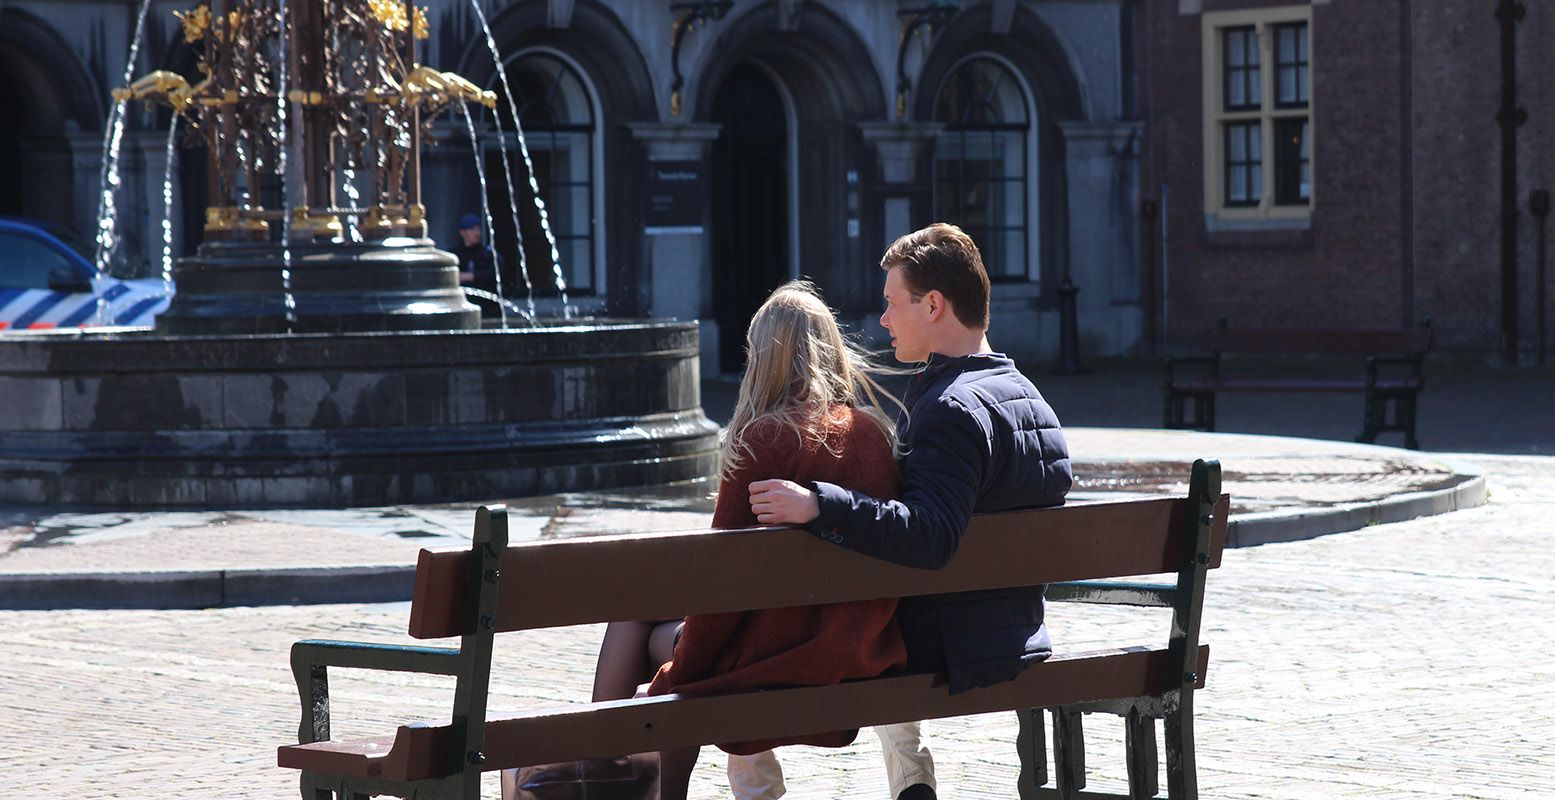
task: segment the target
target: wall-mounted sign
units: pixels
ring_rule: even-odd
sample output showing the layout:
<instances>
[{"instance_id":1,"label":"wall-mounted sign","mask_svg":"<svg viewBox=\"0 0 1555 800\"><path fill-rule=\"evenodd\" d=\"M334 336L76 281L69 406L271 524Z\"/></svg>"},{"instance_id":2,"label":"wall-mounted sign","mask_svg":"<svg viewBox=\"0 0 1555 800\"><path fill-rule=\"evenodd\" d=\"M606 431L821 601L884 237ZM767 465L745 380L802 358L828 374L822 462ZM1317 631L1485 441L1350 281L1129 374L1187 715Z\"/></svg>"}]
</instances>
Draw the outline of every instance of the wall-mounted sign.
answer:
<instances>
[{"instance_id":1,"label":"wall-mounted sign","mask_svg":"<svg viewBox=\"0 0 1555 800\"><path fill-rule=\"evenodd\" d=\"M702 234L707 191L705 169L701 161L649 161L647 167L649 172L646 187L645 230L646 235Z\"/></svg>"}]
</instances>

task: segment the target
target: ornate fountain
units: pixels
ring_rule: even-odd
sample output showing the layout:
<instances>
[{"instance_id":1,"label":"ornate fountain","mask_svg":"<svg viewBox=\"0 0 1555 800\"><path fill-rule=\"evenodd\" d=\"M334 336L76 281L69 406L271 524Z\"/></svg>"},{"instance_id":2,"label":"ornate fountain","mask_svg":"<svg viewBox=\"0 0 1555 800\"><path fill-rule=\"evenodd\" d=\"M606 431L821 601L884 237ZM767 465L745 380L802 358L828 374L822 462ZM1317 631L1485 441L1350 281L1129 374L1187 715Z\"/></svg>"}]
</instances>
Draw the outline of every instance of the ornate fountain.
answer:
<instances>
[{"instance_id":1,"label":"ornate fountain","mask_svg":"<svg viewBox=\"0 0 1555 800\"><path fill-rule=\"evenodd\" d=\"M179 291L156 327L169 334L458 329L478 327L478 309L464 301L453 259L426 239L426 212L420 197L420 146L431 120L454 103L476 102L495 107L495 97L460 77L416 63L416 41L429 35L424 11L390 0L276 0L222 4L179 14L185 41L197 49L202 79L191 87L182 76L159 70L114 93L116 99L157 101L167 104L202 136L208 153L211 206L206 210L205 243L196 257L182 261L175 276ZM361 207L342 207L336 200L343 181L352 187ZM364 220L349 232L361 242L346 242L345 216ZM279 207L265 207L265 191L278 195ZM358 280L368 269L375 278L368 286ZM367 179L365 188L354 186L358 174Z\"/></svg>"},{"instance_id":2,"label":"ornate fountain","mask_svg":"<svg viewBox=\"0 0 1555 800\"><path fill-rule=\"evenodd\" d=\"M696 327L691 323L571 320L486 330L458 285L456 260L426 239L426 210L420 203L419 152L433 116L464 103L494 104L495 98L458 76L417 63L417 40L427 35L425 12L393 0L217 0L180 15L185 39L202 53L199 81L157 71L114 93L117 100L165 103L204 140L210 179L204 244L175 268L177 292L154 328L0 336L0 386L10 410L0 417L0 501L99 506L223 507L368 505L485 499L697 479L712 472L718 431L700 410Z\"/></svg>"}]
</instances>

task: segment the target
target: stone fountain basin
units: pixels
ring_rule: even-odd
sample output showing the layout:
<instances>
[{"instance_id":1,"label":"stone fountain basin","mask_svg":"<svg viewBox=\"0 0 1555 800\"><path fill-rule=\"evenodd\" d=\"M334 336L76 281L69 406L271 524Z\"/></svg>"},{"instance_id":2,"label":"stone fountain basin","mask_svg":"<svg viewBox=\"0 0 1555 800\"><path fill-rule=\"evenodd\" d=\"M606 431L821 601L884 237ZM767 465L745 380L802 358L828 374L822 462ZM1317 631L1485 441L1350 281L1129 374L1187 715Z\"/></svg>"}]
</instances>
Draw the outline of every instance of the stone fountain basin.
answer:
<instances>
[{"instance_id":1,"label":"stone fountain basin","mask_svg":"<svg viewBox=\"0 0 1555 800\"><path fill-rule=\"evenodd\" d=\"M519 496L653 484L708 476L716 464L717 428L700 409L697 329L693 323L590 320L493 330L196 336L163 336L144 328L0 335L0 502L95 507L245 508L370 506Z\"/></svg>"}]
</instances>

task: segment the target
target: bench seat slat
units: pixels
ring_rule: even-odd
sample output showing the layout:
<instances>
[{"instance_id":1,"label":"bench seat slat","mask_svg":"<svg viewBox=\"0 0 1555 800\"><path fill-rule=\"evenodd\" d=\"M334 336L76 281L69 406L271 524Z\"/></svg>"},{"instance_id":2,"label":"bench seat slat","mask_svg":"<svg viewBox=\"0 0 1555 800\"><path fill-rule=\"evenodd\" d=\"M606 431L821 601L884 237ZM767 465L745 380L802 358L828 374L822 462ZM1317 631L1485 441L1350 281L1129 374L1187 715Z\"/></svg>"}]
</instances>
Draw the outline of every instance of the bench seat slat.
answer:
<instances>
[{"instance_id":1,"label":"bench seat slat","mask_svg":"<svg viewBox=\"0 0 1555 800\"><path fill-rule=\"evenodd\" d=\"M666 619L686 615L1018 586L1100 578L1126 577L1176 571L1190 529L1184 499L1168 498L1091 504L975 516L954 559L943 569L931 571L895 565L839 548L802 530L778 528L688 532L522 543L508 548L501 561L502 582L495 629L500 632L631 619ZM422 550L418 563L409 632L416 639L461 635L469 550ZM1228 498L1223 495L1216 507L1209 566L1218 568L1224 543ZM619 586L640 587L635 591L601 590ZM652 584L640 579L643 575L659 576Z\"/></svg>"},{"instance_id":2,"label":"bench seat slat","mask_svg":"<svg viewBox=\"0 0 1555 800\"><path fill-rule=\"evenodd\" d=\"M824 687L806 687L696 698L669 696L542 709L488 722L485 729L485 770L498 769L683 746L749 740L897 722L984 713L1014 708L1045 708L1079 701L1158 695L1175 688L1167 649L1128 649L1054 656L1029 668L1012 681L951 696L930 674L903 675ZM414 780L442 777L447 767L450 726L401 726L396 736L284 746L278 749L278 765L339 775ZM1198 650L1198 687L1207 673L1209 649L1206 644Z\"/></svg>"},{"instance_id":3,"label":"bench seat slat","mask_svg":"<svg viewBox=\"0 0 1555 800\"><path fill-rule=\"evenodd\" d=\"M1429 328L1409 330L1301 330L1216 328L1205 332L1202 338L1204 348L1212 352L1286 354L1325 353L1366 355L1379 354L1420 355L1429 350L1432 336Z\"/></svg>"},{"instance_id":4,"label":"bench seat slat","mask_svg":"<svg viewBox=\"0 0 1555 800\"><path fill-rule=\"evenodd\" d=\"M383 772L383 765L396 740L394 735L345 740L331 740L305 744L284 745L278 748L278 766L328 774L362 778L380 777Z\"/></svg>"},{"instance_id":5,"label":"bench seat slat","mask_svg":"<svg viewBox=\"0 0 1555 800\"><path fill-rule=\"evenodd\" d=\"M1328 376L1267 378L1230 376L1217 378L1205 377L1180 377L1173 380L1171 387L1174 391L1189 392L1233 392L1237 391L1254 392L1335 392L1364 391L1369 387L1364 377L1349 378ZM1423 386L1423 379L1405 378L1379 378L1374 385L1377 389L1386 391L1409 390L1419 391Z\"/></svg>"}]
</instances>

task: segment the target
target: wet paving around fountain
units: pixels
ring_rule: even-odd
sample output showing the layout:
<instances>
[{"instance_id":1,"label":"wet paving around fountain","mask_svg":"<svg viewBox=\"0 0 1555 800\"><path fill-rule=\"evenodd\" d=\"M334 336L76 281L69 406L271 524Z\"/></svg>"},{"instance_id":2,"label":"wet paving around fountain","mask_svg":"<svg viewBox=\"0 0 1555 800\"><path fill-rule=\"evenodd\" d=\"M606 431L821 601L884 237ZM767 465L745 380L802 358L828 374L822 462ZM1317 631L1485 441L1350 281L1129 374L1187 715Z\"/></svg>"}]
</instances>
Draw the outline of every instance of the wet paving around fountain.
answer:
<instances>
[{"instance_id":1,"label":"wet paving around fountain","mask_svg":"<svg viewBox=\"0 0 1555 800\"><path fill-rule=\"evenodd\" d=\"M407 566L423 547L463 546L468 542L476 503L325 510L250 510L175 512L48 512L43 509L12 509L0 515L0 576L184 570ZM1141 496L1183 495L1192 458L1220 458L1225 472L1225 490L1234 497L1233 519L1284 514L1305 515L1417 493L1449 490L1478 474L1460 459L1364 445L1275 437L1188 432L1078 428L1068 430L1077 478L1074 502ZM703 529L710 519L716 483L702 479L655 487L491 500L509 505L511 538L515 541L653 531Z\"/></svg>"}]
</instances>

